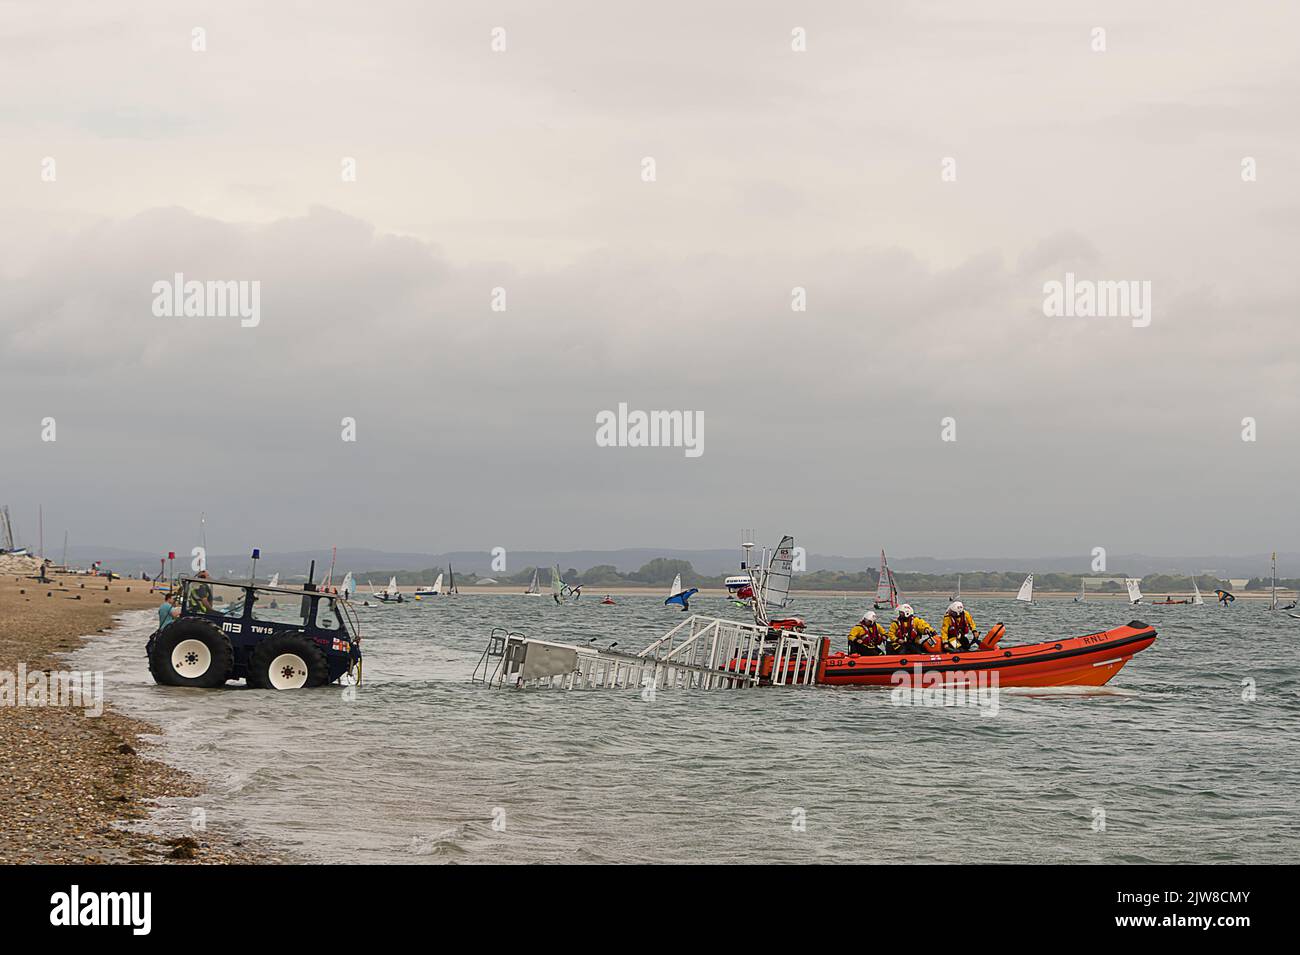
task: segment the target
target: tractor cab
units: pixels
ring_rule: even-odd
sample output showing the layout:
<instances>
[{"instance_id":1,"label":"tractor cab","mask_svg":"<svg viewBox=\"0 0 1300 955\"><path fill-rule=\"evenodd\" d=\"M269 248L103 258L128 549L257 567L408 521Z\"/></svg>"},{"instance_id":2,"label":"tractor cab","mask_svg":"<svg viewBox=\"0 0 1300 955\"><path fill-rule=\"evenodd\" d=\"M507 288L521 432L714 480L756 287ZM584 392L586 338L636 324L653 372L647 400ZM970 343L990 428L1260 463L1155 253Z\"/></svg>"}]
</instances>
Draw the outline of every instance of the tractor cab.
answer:
<instances>
[{"instance_id":1,"label":"tractor cab","mask_svg":"<svg viewBox=\"0 0 1300 955\"><path fill-rule=\"evenodd\" d=\"M360 681L360 628L354 610L344 597L306 584L303 589L215 580L204 576L181 578L179 618L152 634L146 647L150 668L157 682L164 685L214 687L242 677L252 687L286 689L318 686L337 681L346 673Z\"/></svg>"}]
</instances>

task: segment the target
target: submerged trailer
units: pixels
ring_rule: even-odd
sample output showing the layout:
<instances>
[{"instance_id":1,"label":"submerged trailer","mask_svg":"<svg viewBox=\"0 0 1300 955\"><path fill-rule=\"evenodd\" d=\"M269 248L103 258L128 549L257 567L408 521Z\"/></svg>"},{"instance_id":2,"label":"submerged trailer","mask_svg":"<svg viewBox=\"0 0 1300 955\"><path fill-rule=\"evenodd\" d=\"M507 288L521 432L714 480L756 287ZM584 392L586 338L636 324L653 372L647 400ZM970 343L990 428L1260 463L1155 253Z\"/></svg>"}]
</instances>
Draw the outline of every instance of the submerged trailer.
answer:
<instances>
[{"instance_id":1,"label":"submerged trailer","mask_svg":"<svg viewBox=\"0 0 1300 955\"><path fill-rule=\"evenodd\" d=\"M659 640L637 653L531 638L518 631L495 628L472 676L473 681L495 687L580 689L593 688L718 689L773 685L805 685L819 682L821 667L829 651L829 639L739 621L692 615Z\"/></svg>"}]
</instances>

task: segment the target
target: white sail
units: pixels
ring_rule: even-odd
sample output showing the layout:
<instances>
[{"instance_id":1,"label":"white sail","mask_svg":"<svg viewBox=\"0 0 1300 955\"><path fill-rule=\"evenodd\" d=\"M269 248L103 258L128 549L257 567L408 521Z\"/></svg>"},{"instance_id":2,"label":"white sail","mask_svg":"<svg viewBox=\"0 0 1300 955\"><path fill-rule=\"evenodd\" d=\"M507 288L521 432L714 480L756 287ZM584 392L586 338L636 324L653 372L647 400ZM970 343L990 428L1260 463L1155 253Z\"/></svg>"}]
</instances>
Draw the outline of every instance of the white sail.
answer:
<instances>
[{"instance_id":1,"label":"white sail","mask_svg":"<svg viewBox=\"0 0 1300 955\"><path fill-rule=\"evenodd\" d=\"M532 580L525 592L526 595L540 595L539 576L539 570L535 568Z\"/></svg>"},{"instance_id":2,"label":"white sail","mask_svg":"<svg viewBox=\"0 0 1300 955\"><path fill-rule=\"evenodd\" d=\"M957 583L956 598L960 601L961 595L961 576L962 575L958 574L957 579Z\"/></svg>"},{"instance_id":3,"label":"white sail","mask_svg":"<svg viewBox=\"0 0 1300 955\"><path fill-rule=\"evenodd\" d=\"M1033 574L1029 574L1022 584L1016 597L1016 599L1027 603L1032 602L1033 592Z\"/></svg>"},{"instance_id":4,"label":"white sail","mask_svg":"<svg viewBox=\"0 0 1300 955\"><path fill-rule=\"evenodd\" d=\"M882 549L881 553L878 585L876 599L876 603L893 606L892 599L891 574L888 567L884 550Z\"/></svg>"},{"instance_id":5,"label":"white sail","mask_svg":"<svg viewBox=\"0 0 1300 955\"><path fill-rule=\"evenodd\" d=\"M340 593L345 597L350 597L355 590L355 585L352 573L349 571L346 575L340 588Z\"/></svg>"},{"instance_id":6,"label":"white sail","mask_svg":"<svg viewBox=\"0 0 1300 955\"><path fill-rule=\"evenodd\" d=\"M764 577L763 597L765 606L770 609L782 609L788 605L788 595L791 581L793 558L793 536L785 535L773 554Z\"/></svg>"},{"instance_id":7,"label":"white sail","mask_svg":"<svg viewBox=\"0 0 1300 955\"><path fill-rule=\"evenodd\" d=\"M431 589L431 592L436 595L440 595L442 593L443 579L443 574L439 573Z\"/></svg>"},{"instance_id":8,"label":"white sail","mask_svg":"<svg viewBox=\"0 0 1300 955\"><path fill-rule=\"evenodd\" d=\"M557 596L563 596L563 583L558 563L553 570L552 575L552 586L553 594Z\"/></svg>"},{"instance_id":9,"label":"white sail","mask_svg":"<svg viewBox=\"0 0 1300 955\"><path fill-rule=\"evenodd\" d=\"M676 574L673 582L670 588L668 596L671 597L681 593L682 591L682 582L681 573Z\"/></svg>"},{"instance_id":10,"label":"white sail","mask_svg":"<svg viewBox=\"0 0 1300 955\"><path fill-rule=\"evenodd\" d=\"M279 576L278 572L272 575L272 576L268 582L268 586L274 587L279 585Z\"/></svg>"},{"instance_id":11,"label":"white sail","mask_svg":"<svg viewBox=\"0 0 1300 955\"><path fill-rule=\"evenodd\" d=\"M1140 589L1140 578L1126 578L1125 583L1130 601L1130 603L1136 605L1142 600L1142 595Z\"/></svg>"},{"instance_id":12,"label":"white sail","mask_svg":"<svg viewBox=\"0 0 1300 955\"><path fill-rule=\"evenodd\" d=\"M1084 578L1081 578L1080 587L1080 594L1078 600L1083 603L1086 599L1086 587Z\"/></svg>"},{"instance_id":13,"label":"white sail","mask_svg":"<svg viewBox=\"0 0 1300 955\"><path fill-rule=\"evenodd\" d=\"M1193 575L1192 580L1194 592L1192 604L1197 606L1204 605L1204 601L1196 581L1196 579Z\"/></svg>"},{"instance_id":14,"label":"white sail","mask_svg":"<svg viewBox=\"0 0 1300 955\"><path fill-rule=\"evenodd\" d=\"M391 594L398 592L398 585L395 576L392 576L385 592Z\"/></svg>"}]
</instances>

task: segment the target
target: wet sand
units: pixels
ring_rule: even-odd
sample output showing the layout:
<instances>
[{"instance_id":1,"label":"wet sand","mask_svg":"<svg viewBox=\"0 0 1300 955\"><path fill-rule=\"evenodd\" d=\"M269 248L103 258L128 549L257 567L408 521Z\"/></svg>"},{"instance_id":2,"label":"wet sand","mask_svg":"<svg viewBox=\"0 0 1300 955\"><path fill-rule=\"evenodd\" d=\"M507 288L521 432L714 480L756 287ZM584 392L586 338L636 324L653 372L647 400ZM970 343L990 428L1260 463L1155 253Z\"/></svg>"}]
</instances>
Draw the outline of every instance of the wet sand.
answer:
<instances>
[{"instance_id":1,"label":"wet sand","mask_svg":"<svg viewBox=\"0 0 1300 955\"><path fill-rule=\"evenodd\" d=\"M219 863L271 861L210 829L164 836L122 830L119 824L145 819L157 797L194 795L202 788L196 779L147 755L151 746L140 735L160 733L158 727L113 712L106 702L102 716L89 715L85 707L0 705L0 863L145 863L176 862ZM112 628L115 615L127 610L158 607L162 595L150 593L148 581L118 580L109 584L100 577L56 577L48 584L7 573L0 581L0 674L15 682L22 666L28 674L68 669L58 656L81 647L84 635Z\"/></svg>"}]
</instances>

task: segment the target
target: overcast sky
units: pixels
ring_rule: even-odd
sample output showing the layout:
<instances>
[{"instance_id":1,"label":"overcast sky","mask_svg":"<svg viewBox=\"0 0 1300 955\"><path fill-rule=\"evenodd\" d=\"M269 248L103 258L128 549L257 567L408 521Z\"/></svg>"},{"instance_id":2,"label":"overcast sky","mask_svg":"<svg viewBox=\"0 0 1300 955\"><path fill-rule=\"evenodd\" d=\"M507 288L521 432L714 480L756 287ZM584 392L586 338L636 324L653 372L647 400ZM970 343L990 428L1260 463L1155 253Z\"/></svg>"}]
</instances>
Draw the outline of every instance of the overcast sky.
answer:
<instances>
[{"instance_id":1,"label":"overcast sky","mask_svg":"<svg viewBox=\"0 0 1300 955\"><path fill-rule=\"evenodd\" d=\"M47 539L177 551L194 545L202 509L214 549L362 546L410 550L728 546L744 526L773 541L787 531L816 553L1016 557L1079 552L1234 553L1300 549L1294 516L1300 427L1300 232L1298 8L1280 3L706 3L104 2L0 3L0 492L31 539L43 503ZM154 316L152 284L179 271L190 279L260 281L262 323ZM619 406L703 412L705 452L596 446L596 414ZM1043 285L1069 272L1086 279L1150 281L1152 320L1045 318ZM340 440L342 417L357 419L357 441ZM807 288L807 312L791 311L793 287ZM1240 439L1245 416L1256 418L1258 441ZM507 289L507 311L490 310L496 286ZM1258 181L1242 181L1243 157L1256 160ZM956 419L956 442L940 440L945 416ZM657 181L642 181L642 158L655 158ZM43 418L55 418L57 441L41 441ZM356 158L356 182L342 180L343 157ZM807 51L791 50L793 29L806 29ZM191 50L193 28L206 30L206 52ZM506 51L491 50L494 27L505 28Z\"/></svg>"}]
</instances>

